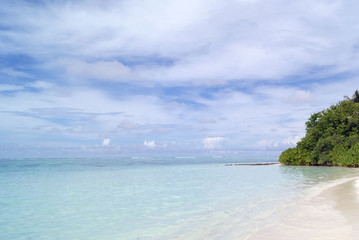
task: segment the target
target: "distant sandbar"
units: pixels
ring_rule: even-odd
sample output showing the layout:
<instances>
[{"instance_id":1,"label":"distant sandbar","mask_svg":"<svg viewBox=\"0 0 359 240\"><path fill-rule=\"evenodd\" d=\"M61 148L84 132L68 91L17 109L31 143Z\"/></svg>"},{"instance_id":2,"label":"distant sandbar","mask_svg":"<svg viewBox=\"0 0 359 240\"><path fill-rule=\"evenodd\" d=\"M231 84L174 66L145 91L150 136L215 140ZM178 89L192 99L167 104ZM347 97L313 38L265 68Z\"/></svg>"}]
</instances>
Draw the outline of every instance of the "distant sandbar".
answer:
<instances>
[{"instance_id":1,"label":"distant sandbar","mask_svg":"<svg viewBox=\"0 0 359 240\"><path fill-rule=\"evenodd\" d=\"M236 163L232 164L225 164L225 166L258 166L273 165L282 165L279 163L242 163L244 164L240 163Z\"/></svg>"}]
</instances>

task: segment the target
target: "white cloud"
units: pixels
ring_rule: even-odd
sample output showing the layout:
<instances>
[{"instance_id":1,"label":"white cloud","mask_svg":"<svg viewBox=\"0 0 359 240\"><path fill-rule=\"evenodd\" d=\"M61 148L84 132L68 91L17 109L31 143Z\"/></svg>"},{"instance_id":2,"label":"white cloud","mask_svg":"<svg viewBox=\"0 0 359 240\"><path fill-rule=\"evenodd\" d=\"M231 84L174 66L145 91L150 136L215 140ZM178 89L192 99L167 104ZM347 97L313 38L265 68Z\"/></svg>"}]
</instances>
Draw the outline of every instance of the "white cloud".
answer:
<instances>
[{"instance_id":1,"label":"white cloud","mask_svg":"<svg viewBox=\"0 0 359 240\"><path fill-rule=\"evenodd\" d=\"M31 75L26 73L26 72L15 70L11 68L4 68L0 70L0 73L3 73L9 76L14 77L28 78L32 76Z\"/></svg>"},{"instance_id":2,"label":"white cloud","mask_svg":"<svg viewBox=\"0 0 359 240\"><path fill-rule=\"evenodd\" d=\"M67 66L67 71L71 76L86 78L103 80L120 81L128 81L129 79L130 69L119 62L115 61L102 61L90 63L78 61L69 61Z\"/></svg>"},{"instance_id":3,"label":"white cloud","mask_svg":"<svg viewBox=\"0 0 359 240\"><path fill-rule=\"evenodd\" d=\"M213 149L221 147L221 143L224 141L224 137L208 137L203 139L203 147L206 149Z\"/></svg>"},{"instance_id":4,"label":"white cloud","mask_svg":"<svg viewBox=\"0 0 359 240\"><path fill-rule=\"evenodd\" d=\"M47 91L20 91L10 95L4 94L0 94L0 113L2 121L0 128L0 132L12 132L12 135L22 135L23 137L17 141L27 141L26 139L33 138L33 141L40 141L37 137L40 132L46 134L50 133L49 129L58 129L58 138L66 137L70 142L70 139L80 139L90 141L97 139L98 135L117 134L121 141L133 141L137 134L136 127L146 130L142 133L148 135L154 132L159 132L159 128L170 127L169 123L172 124L177 122L178 115L177 110L166 109L166 104L157 97L136 95L129 96L125 96L119 99L113 98L98 89L62 87L55 86ZM124 120L119 119L128 119L128 121ZM120 129L125 131L118 131Z\"/></svg>"},{"instance_id":5,"label":"white cloud","mask_svg":"<svg viewBox=\"0 0 359 240\"><path fill-rule=\"evenodd\" d=\"M146 2L134 0L125 2L103 1L82 1L74 3L54 2L41 6L4 4L3 9L7 14L10 30L3 33L10 40L2 44L2 49L41 57L45 52L52 62L64 57L70 61L61 63L70 75L117 81L146 81L176 84L190 83L195 84L221 84L229 80L253 81L266 79L278 81L299 74L324 74L346 71L356 71L359 58L354 53L359 35L358 17L353 10L358 8L356 1L336 2L326 0L312 1L307 0L288 3L284 0L252 1L174 1L166 2L151 0ZM12 30L11 25L16 29L27 29L27 31ZM122 64L122 59L132 64ZM37 16L36 22L32 16Z\"/></svg>"},{"instance_id":6,"label":"white cloud","mask_svg":"<svg viewBox=\"0 0 359 240\"><path fill-rule=\"evenodd\" d=\"M311 91L297 90L295 93L288 98L288 101L293 104L302 104L311 103L315 101L315 100L314 96L309 92Z\"/></svg>"},{"instance_id":7,"label":"white cloud","mask_svg":"<svg viewBox=\"0 0 359 240\"><path fill-rule=\"evenodd\" d=\"M117 129L118 129L122 130L127 131L129 132L138 130L140 128L139 124L132 122L128 119L126 119L122 121L118 124Z\"/></svg>"},{"instance_id":8,"label":"white cloud","mask_svg":"<svg viewBox=\"0 0 359 240\"><path fill-rule=\"evenodd\" d=\"M161 142L147 141L138 143L138 139L160 139L164 142L176 141L176 147L206 149L233 147L244 148L263 146L277 148L293 145L305 131L305 122L312 113L334 104L345 95L351 96L358 84L357 70L359 66L359 56L356 52L359 35L359 16L356 12L359 6L355 1L306 0L289 2L284 0L188 1L177 0L164 2L156 0L142 1L94 1L52 1L42 5L23 4L4 2L2 8L8 30L1 32L7 40L0 42L1 54L22 54L32 56L34 66L21 65L21 69L1 68L7 84L0 84L1 133L5 133L15 142L40 141L39 134L52 134L54 140L63 139L98 143L98 136L110 136L113 141L129 145L138 144L142 148L161 148ZM50 81L41 80L25 83L11 78L23 78L37 73ZM225 141L223 137L210 137L206 136L224 136L232 141ZM354 77L346 79L347 71ZM342 79L336 78L336 73L341 73ZM163 87L181 86L175 89Z\"/></svg>"},{"instance_id":9,"label":"white cloud","mask_svg":"<svg viewBox=\"0 0 359 240\"><path fill-rule=\"evenodd\" d=\"M16 91L21 90L25 87L16 85L4 84L0 84L0 92L3 91Z\"/></svg>"},{"instance_id":10,"label":"white cloud","mask_svg":"<svg viewBox=\"0 0 359 240\"><path fill-rule=\"evenodd\" d=\"M52 83L45 81L36 81L34 82L33 82L26 84L26 87L36 88L37 89L48 89L53 87L54 85Z\"/></svg>"},{"instance_id":11,"label":"white cloud","mask_svg":"<svg viewBox=\"0 0 359 240\"><path fill-rule=\"evenodd\" d=\"M261 148L275 148L279 147L279 142L274 140L261 140L258 142L258 146Z\"/></svg>"},{"instance_id":12,"label":"white cloud","mask_svg":"<svg viewBox=\"0 0 359 240\"><path fill-rule=\"evenodd\" d=\"M156 145L155 141L149 141L145 140L144 142L144 146L148 148L152 149L156 147Z\"/></svg>"},{"instance_id":13,"label":"white cloud","mask_svg":"<svg viewBox=\"0 0 359 240\"><path fill-rule=\"evenodd\" d=\"M290 136L280 141L281 140L271 139L266 139L258 141L257 145L259 148L270 149L275 149L279 148L284 149L289 147L293 147L301 140L303 136L295 135L297 136Z\"/></svg>"},{"instance_id":14,"label":"white cloud","mask_svg":"<svg viewBox=\"0 0 359 240\"><path fill-rule=\"evenodd\" d=\"M275 147L288 146L296 141L293 136L303 136L305 129L305 122L311 114L324 108L353 93L352 86L356 85L356 79L350 79L341 83L323 84L318 87L315 83L308 91L319 100L308 106L302 107L301 105L287 104L285 100L301 89L291 88L255 88L251 93L238 90L225 89L215 91L210 98L204 97L194 91L184 97L188 101L200 104L199 108L184 104L171 104L167 97L163 99L157 96L125 95L118 99L114 98L100 90L85 88L59 88L55 85L47 91L35 92L20 91L13 95L0 95L0 103L2 124L0 130L4 133L11 132L13 137L21 135L17 142L35 141L39 141L36 136L40 133L55 135L55 129L58 138L65 137L68 142L72 139L94 141L100 136L109 135L119 143L130 145L138 142L138 138L159 139L164 142L177 141L177 147L184 148L196 147L208 149L233 147L234 148L248 148L257 146L259 139L271 139L271 142L261 142L260 146ZM224 144L223 135L232 140ZM157 150L161 146L153 141ZM148 146L142 145L148 148L152 141L147 141Z\"/></svg>"},{"instance_id":15,"label":"white cloud","mask_svg":"<svg viewBox=\"0 0 359 240\"><path fill-rule=\"evenodd\" d=\"M303 136L302 136L296 135L298 136L291 136L285 139L284 139L282 143L285 145L294 146L301 140Z\"/></svg>"},{"instance_id":16,"label":"white cloud","mask_svg":"<svg viewBox=\"0 0 359 240\"><path fill-rule=\"evenodd\" d=\"M105 138L104 140L103 138L102 145L104 147L109 146L111 143L111 139L109 138Z\"/></svg>"},{"instance_id":17,"label":"white cloud","mask_svg":"<svg viewBox=\"0 0 359 240\"><path fill-rule=\"evenodd\" d=\"M75 133L82 133L84 131L82 126L80 125L77 126L70 129L70 132ZM102 144L104 144L104 141L106 140L104 140Z\"/></svg>"}]
</instances>

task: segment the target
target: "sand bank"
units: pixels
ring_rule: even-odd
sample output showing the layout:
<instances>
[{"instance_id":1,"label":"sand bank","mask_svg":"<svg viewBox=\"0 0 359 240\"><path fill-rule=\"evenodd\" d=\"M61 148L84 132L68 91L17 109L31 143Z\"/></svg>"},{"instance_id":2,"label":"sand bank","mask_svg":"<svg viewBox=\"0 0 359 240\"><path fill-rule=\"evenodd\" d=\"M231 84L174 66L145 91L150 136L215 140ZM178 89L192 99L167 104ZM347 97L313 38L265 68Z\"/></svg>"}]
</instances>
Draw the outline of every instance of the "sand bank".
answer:
<instances>
[{"instance_id":1,"label":"sand bank","mask_svg":"<svg viewBox=\"0 0 359 240\"><path fill-rule=\"evenodd\" d=\"M225 166L261 166L276 165L281 165L281 163L234 163L232 164L225 164Z\"/></svg>"},{"instance_id":2,"label":"sand bank","mask_svg":"<svg viewBox=\"0 0 359 240\"><path fill-rule=\"evenodd\" d=\"M284 239L299 240L351 240L358 239L359 233L359 178L351 178L338 181L319 190L309 195L304 199L300 200L294 204L278 212L268 219L266 224L255 231L250 236L244 239L253 240L265 239L268 240L280 240Z\"/></svg>"}]
</instances>

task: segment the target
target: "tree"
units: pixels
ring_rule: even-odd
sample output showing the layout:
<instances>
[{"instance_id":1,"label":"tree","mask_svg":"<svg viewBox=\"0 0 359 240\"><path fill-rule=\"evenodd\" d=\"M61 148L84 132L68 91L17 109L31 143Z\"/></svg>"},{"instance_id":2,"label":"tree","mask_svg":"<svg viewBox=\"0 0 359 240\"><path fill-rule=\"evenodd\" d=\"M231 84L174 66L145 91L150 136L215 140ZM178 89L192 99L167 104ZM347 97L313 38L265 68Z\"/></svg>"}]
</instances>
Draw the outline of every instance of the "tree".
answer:
<instances>
[{"instance_id":1,"label":"tree","mask_svg":"<svg viewBox=\"0 0 359 240\"><path fill-rule=\"evenodd\" d=\"M281 163L289 165L315 165L336 166L359 167L359 93L357 89L352 98L353 99L347 98L335 105L330 106L329 108L317 113L312 114L306 123L306 136L299 142L298 142L296 147L287 150L282 153L279 159Z\"/></svg>"},{"instance_id":2,"label":"tree","mask_svg":"<svg viewBox=\"0 0 359 240\"><path fill-rule=\"evenodd\" d=\"M356 103L359 103L359 93L357 89L353 95L351 100Z\"/></svg>"}]
</instances>

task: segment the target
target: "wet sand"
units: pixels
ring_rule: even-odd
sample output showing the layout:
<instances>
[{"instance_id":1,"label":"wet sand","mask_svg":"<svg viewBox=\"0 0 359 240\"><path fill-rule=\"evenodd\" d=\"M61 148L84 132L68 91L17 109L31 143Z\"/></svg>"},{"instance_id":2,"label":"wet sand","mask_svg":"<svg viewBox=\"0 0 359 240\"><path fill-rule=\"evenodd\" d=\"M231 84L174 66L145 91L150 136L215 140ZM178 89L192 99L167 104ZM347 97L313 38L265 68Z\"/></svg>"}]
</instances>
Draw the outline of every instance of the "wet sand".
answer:
<instances>
[{"instance_id":1,"label":"wet sand","mask_svg":"<svg viewBox=\"0 0 359 240\"><path fill-rule=\"evenodd\" d=\"M266 239L267 240L280 240L284 239L299 240L351 240L358 239L359 233L359 178L350 178L352 179L341 180L332 186L322 189L315 194L304 199L300 200L291 206L278 212L273 216L269 218L267 223L245 239L252 240Z\"/></svg>"}]
</instances>

